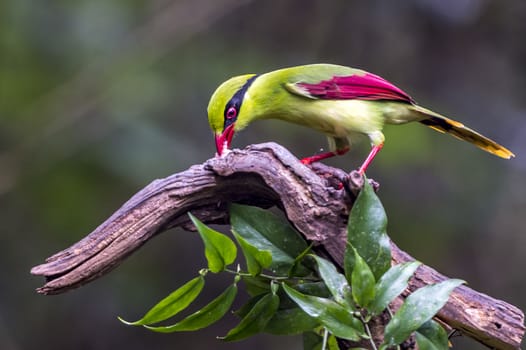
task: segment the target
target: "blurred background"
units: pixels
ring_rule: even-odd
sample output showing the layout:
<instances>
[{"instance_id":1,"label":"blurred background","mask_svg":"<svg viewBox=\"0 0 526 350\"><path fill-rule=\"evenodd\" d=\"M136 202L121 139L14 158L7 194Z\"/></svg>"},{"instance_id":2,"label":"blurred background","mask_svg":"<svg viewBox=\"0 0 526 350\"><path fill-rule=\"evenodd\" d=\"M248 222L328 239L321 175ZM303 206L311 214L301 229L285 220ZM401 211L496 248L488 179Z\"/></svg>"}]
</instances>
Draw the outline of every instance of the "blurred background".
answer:
<instances>
[{"instance_id":1,"label":"blurred background","mask_svg":"<svg viewBox=\"0 0 526 350\"><path fill-rule=\"evenodd\" d=\"M176 349L180 348L253 349L301 349L300 337L259 336L241 343L225 344L216 339L237 322L233 316L202 332L183 334L158 334L120 324L116 316L136 320L156 302L193 277L205 263L202 244L194 233L175 230L159 235L110 274L82 288L57 296L40 296L33 291L45 281L29 274L30 268L88 234L139 189L154 180L184 170L213 156L215 150L205 111L213 89L230 76L246 73L261 73L282 67L317 62L335 63L362 68L385 77L413 96L420 104L461 121L510 148L518 156L508 162L485 153L468 144L439 134L418 124L385 128L387 143L367 174L381 183L380 197L389 216L389 234L398 245L425 263L450 276L465 279L473 288L526 309L526 234L524 226L526 200L526 3L522 0L496 1L487 0L263 1L150 0L114 1L9 0L0 2L0 342L2 349ZM324 137L309 130L279 122L268 121L254 124L234 140L234 148L271 140L279 142L301 158L326 146ZM356 169L367 154L369 146L365 141L348 155L327 162L347 170ZM224 289L231 281L210 276L200 306ZM484 349L480 344L464 339L453 343L461 349Z\"/></svg>"}]
</instances>

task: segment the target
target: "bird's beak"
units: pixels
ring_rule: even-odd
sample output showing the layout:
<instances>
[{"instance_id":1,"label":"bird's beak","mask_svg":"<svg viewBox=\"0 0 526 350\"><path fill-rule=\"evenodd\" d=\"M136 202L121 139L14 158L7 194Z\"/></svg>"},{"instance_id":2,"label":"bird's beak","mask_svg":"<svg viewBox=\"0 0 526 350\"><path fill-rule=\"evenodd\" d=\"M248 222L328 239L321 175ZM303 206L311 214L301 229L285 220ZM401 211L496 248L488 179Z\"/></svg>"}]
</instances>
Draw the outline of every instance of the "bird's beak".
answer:
<instances>
[{"instance_id":1,"label":"bird's beak","mask_svg":"<svg viewBox=\"0 0 526 350\"><path fill-rule=\"evenodd\" d=\"M227 154L234 134L234 124L231 124L225 128L221 134L216 134L215 136L215 140L217 152L218 156L222 156Z\"/></svg>"}]
</instances>

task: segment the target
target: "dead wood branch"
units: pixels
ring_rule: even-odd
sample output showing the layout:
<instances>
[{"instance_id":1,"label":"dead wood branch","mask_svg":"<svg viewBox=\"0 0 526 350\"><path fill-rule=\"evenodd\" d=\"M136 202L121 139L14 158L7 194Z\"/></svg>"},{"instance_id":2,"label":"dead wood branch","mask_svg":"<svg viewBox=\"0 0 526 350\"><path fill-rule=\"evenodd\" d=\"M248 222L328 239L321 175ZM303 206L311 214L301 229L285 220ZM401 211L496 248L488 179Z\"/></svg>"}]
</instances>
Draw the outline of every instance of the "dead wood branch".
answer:
<instances>
[{"instance_id":1,"label":"dead wood branch","mask_svg":"<svg viewBox=\"0 0 526 350\"><path fill-rule=\"evenodd\" d=\"M349 192L338 188L339 183L346 181L347 174L341 170L320 164L309 167L302 164L285 149L273 142L251 146L244 150L234 150L227 157L210 159L203 164L193 166L187 170L153 182L135 195L108 219L85 238L66 249L48 258L44 264L34 267L31 272L46 277L47 283L37 291L43 294L58 294L85 284L108 272L155 235L172 227L191 227L186 213L190 211L206 223L228 223L227 205L230 201L266 207L274 205L282 209L289 220L308 241L315 242L317 251L342 265L345 246L347 217L354 198ZM442 322L492 348L501 349L518 349L524 333L524 316L521 310L509 304L463 286L456 289L449 301L437 316ZM447 278L426 265L418 269L416 275L411 281L409 290L414 290L424 285L438 282ZM415 259L392 244L393 264ZM360 186L361 177L350 177L350 189Z\"/></svg>"}]
</instances>

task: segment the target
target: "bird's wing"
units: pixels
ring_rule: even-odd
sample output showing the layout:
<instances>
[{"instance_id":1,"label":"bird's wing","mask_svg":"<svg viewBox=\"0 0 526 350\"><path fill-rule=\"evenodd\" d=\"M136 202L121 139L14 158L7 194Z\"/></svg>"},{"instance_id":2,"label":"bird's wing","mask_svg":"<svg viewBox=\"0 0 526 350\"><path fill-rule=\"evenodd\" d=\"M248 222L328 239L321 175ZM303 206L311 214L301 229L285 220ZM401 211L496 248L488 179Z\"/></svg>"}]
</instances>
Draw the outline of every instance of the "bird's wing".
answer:
<instances>
[{"instance_id":1,"label":"bird's wing","mask_svg":"<svg viewBox=\"0 0 526 350\"><path fill-rule=\"evenodd\" d=\"M413 99L406 93L381 77L364 71L364 74L358 74L343 76L334 76L329 79L316 82L306 82L300 81L292 83L286 83L285 88L291 93L312 99L339 99L384 100L389 100L400 101L408 103L414 103Z\"/></svg>"}]
</instances>

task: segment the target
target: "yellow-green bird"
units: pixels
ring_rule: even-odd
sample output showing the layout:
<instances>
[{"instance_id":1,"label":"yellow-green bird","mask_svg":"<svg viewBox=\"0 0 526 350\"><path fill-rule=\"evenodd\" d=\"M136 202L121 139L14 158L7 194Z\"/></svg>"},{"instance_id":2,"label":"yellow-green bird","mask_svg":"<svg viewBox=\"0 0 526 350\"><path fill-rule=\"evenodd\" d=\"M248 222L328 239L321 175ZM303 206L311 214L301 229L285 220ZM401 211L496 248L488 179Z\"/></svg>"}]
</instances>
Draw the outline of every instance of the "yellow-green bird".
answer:
<instances>
[{"instance_id":1,"label":"yellow-green bird","mask_svg":"<svg viewBox=\"0 0 526 350\"><path fill-rule=\"evenodd\" d=\"M328 137L330 151L305 158L301 161L306 164L348 152L352 140L358 134L367 135L373 148L359 170L363 174L375 156L382 147L385 139L382 131L384 124L403 124L416 121L436 130L469 142L490 153L508 159L514 156L512 152L499 144L456 121L417 105L409 95L383 78L359 69L329 64L312 64L281 69L263 74L248 74L234 77L221 84L211 97L208 107L209 124L215 135L217 153L221 156L228 151L234 134L243 129L253 121L261 119L278 119L305 126L323 133Z\"/></svg>"}]
</instances>

